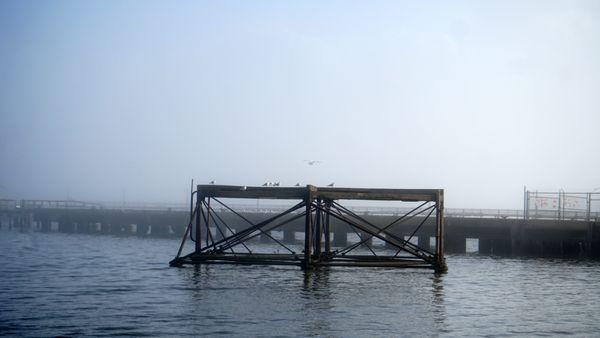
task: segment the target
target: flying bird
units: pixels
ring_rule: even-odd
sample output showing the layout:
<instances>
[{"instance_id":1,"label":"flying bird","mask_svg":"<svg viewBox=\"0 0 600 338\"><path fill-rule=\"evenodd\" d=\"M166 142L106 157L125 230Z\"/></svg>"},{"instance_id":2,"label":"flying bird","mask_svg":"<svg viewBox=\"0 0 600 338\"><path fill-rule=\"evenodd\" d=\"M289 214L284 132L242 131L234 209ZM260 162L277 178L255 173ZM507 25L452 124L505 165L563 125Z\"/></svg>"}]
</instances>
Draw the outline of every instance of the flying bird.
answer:
<instances>
[{"instance_id":1,"label":"flying bird","mask_svg":"<svg viewBox=\"0 0 600 338\"><path fill-rule=\"evenodd\" d=\"M319 163L322 163L322 161L314 160L304 160L308 165L312 166Z\"/></svg>"}]
</instances>

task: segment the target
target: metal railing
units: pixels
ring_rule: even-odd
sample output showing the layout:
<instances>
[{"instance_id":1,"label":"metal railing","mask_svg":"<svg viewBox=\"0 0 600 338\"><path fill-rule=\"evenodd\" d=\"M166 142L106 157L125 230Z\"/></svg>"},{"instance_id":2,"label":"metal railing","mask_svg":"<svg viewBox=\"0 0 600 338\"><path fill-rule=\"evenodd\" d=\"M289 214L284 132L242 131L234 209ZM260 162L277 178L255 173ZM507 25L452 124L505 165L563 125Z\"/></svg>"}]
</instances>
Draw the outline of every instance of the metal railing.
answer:
<instances>
[{"instance_id":1,"label":"metal railing","mask_svg":"<svg viewBox=\"0 0 600 338\"><path fill-rule=\"evenodd\" d=\"M576 220L597 221L600 210L600 192L567 192L563 190L556 192L551 192L531 191L524 189L524 202L523 219L547 219L570 220Z\"/></svg>"},{"instance_id":2,"label":"metal railing","mask_svg":"<svg viewBox=\"0 0 600 338\"><path fill-rule=\"evenodd\" d=\"M31 209L86 209L160 211L189 211L189 205L181 203L113 202L89 202L69 200L26 200L0 199L0 210ZM452 218L478 218L501 219L525 219L525 211L514 209L483 209L461 208L445 208L445 217ZM572 210L565 209L559 210L545 210L529 209L527 213L527 219L552 219L590 221L600 221L600 211ZM406 213L411 208L401 207L348 206L349 209L358 214L381 216L396 216ZM257 205L251 204L232 205L236 211L244 213L278 213L290 207L286 205L264 204ZM226 209L216 205L213 209L224 212L230 212Z\"/></svg>"}]
</instances>

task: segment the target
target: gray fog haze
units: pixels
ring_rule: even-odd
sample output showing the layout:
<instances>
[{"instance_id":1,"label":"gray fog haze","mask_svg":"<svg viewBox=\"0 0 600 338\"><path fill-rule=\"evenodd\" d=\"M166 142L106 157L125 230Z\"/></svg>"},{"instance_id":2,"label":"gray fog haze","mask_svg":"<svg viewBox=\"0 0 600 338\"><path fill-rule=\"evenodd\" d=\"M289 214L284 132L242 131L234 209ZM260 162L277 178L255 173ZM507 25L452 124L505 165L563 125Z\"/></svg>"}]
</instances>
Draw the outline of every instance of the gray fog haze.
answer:
<instances>
[{"instance_id":1,"label":"gray fog haze","mask_svg":"<svg viewBox=\"0 0 600 338\"><path fill-rule=\"evenodd\" d=\"M45 2L1 1L0 10L0 198L70 199L100 201L185 202L191 178L200 183L259 185L269 181L291 186L297 183L354 187L445 188L448 207L483 208L522 208L523 189L589 191L600 188L600 1L459 1L453 2L343 1L317 2L241 1L51 1Z\"/></svg>"}]
</instances>

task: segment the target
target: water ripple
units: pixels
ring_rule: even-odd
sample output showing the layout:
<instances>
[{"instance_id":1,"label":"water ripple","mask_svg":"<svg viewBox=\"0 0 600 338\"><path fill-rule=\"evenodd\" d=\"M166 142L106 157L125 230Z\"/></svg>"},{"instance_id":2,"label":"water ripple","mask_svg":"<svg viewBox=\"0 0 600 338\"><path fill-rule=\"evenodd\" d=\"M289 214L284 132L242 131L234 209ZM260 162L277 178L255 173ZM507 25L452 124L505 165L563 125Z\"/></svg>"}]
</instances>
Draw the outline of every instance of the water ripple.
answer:
<instances>
[{"instance_id":1,"label":"water ripple","mask_svg":"<svg viewBox=\"0 0 600 338\"><path fill-rule=\"evenodd\" d=\"M589 261L570 261L550 259L504 259L484 257L453 256L448 258L449 273L441 276L425 271L390 270L371 268L339 268L305 272L293 267L204 266L176 269L166 266L179 244L176 240L80 235L26 233L0 231L0 334L15 334L19 336L107 336L120 335L143 336L298 336L515 336L596 335L600 328L600 294L596 290L600 277L600 263Z\"/></svg>"}]
</instances>

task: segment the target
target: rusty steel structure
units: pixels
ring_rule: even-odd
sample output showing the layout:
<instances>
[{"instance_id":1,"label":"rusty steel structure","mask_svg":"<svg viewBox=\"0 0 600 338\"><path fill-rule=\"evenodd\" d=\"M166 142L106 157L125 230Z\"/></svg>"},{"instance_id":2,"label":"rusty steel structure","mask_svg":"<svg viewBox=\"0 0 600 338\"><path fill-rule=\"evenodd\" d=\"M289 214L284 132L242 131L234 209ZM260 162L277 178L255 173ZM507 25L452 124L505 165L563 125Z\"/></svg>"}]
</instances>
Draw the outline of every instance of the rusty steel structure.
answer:
<instances>
[{"instance_id":1,"label":"rusty steel structure","mask_svg":"<svg viewBox=\"0 0 600 338\"><path fill-rule=\"evenodd\" d=\"M295 265L307 270L322 266L350 266L416 268L429 268L439 273L447 270L444 257L444 193L442 189L365 189L306 186L302 187L255 187L220 185L198 185L191 195L190 218L176 256L170 263L171 267L187 264L240 264ZM388 224L382 226L374 224L341 204L345 200L395 201L414 202L417 206L404 213ZM224 203L226 199L269 199L297 201L294 205L261 221L253 221ZM295 250L273 236L271 231L276 231L285 225L304 219L304 237L301 248ZM332 245L331 226L333 219L350 227L358 237L358 242L337 249ZM435 249L424 249L410 240L430 217L435 219ZM249 247L249 242L260 235L281 247L284 253L276 252L270 253L253 251ZM409 238L400 237L391 231L393 227L415 217L420 220ZM227 211L236 221L248 225L242 230L234 231L221 212L215 211L215 206ZM387 250L378 253L368 245L373 238L383 241ZM195 244L192 253L181 255L188 238ZM364 249L362 253L354 250L360 247Z\"/></svg>"}]
</instances>

